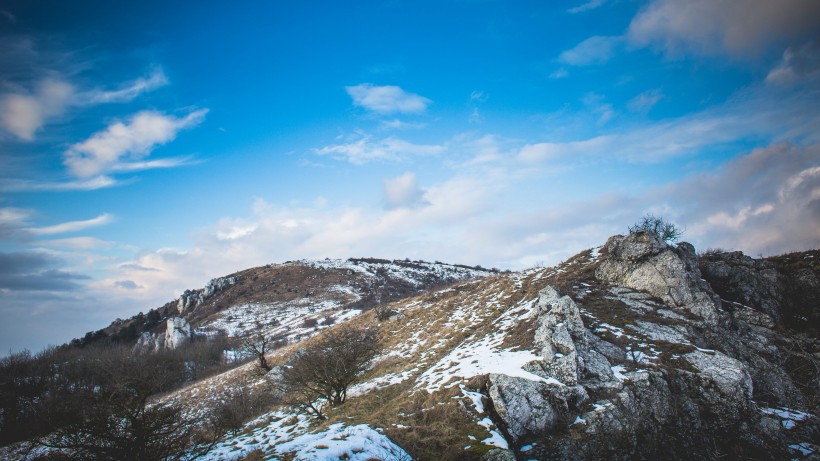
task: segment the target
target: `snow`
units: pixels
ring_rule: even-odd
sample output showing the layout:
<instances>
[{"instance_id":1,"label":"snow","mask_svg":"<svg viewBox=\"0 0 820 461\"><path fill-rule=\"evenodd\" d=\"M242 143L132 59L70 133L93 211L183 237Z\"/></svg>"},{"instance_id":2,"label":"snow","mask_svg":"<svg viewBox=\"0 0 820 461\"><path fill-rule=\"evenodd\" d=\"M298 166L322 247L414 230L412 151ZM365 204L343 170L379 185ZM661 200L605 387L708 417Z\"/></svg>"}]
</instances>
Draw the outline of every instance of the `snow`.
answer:
<instances>
[{"instance_id":1,"label":"snow","mask_svg":"<svg viewBox=\"0 0 820 461\"><path fill-rule=\"evenodd\" d=\"M387 374L369 381L352 386L347 392L348 396L353 397L363 395L375 389L379 389L400 383L410 378L416 369L408 370L401 373L395 373Z\"/></svg>"},{"instance_id":2,"label":"snow","mask_svg":"<svg viewBox=\"0 0 820 461\"><path fill-rule=\"evenodd\" d=\"M498 431L491 428L495 427L489 417L485 417L477 423L484 427L489 431L491 435L487 438L481 441L482 443L504 449L508 449L509 447L508 443Z\"/></svg>"},{"instance_id":3,"label":"snow","mask_svg":"<svg viewBox=\"0 0 820 461\"><path fill-rule=\"evenodd\" d=\"M289 441L276 446L276 452L284 455L290 453L294 454L293 460L333 461L343 459L354 461L364 461L372 459L409 460L410 456L406 452L383 435L366 425L346 426L342 423L330 425L328 430L318 433L304 434Z\"/></svg>"},{"instance_id":4,"label":"snow","mask_svg":"<svg viewBox=\"0 0 820 461\"><path fill-rule=\"evenodd\" d=\"M621 365L617 365L611 367L612 372L614 376L618 381L623 382L626 377L622 372L626 371L625 367Z\"/></svg>"},{"instance_id":5,"label":"snow","mask_svg":"<svg viewBox=\"0 0 820 461\"><path fill-rule=\"evenodd\" d=\"M808 413L786 408L764 408L759 408L759 412L769 415L778 417L781 421L782 428L791 429L795 427L796 423L810 418L812 415Z\"/></svg>"},{"instance_id":6,"label":"snow","mask_svg":"<svg viewBox=\"0 0 820 461\"><path fill-rule=\"evenodd\" d=\"M423 386L430 394L444 387L450 387L458 383L452 382L454 378L468 379L475 376L490 373L496 373L538 381L552 382L560 384L556 379L548 380L521 369L525 364L541 358L531 351L516 351L501 349L500 345L503 341L504 335L498 333L475 342L465 342L457 347L421 375L417 381L419 386Z\"/></svg>"},{"instance_id":7,"label":"snow","mask_svg":"<svg viewBox=\"0 0 820 461\"><path fill-rule=\"evenodd\" d=\"M801 442L803 443L789 445L789 448L800 453L800 454L804 456L808 456L815 453L815 449L810 443L806 442Z\"/></svg>"},{"instance_id":8,"label":"snow","mask_svg":"<svg viewBox=\"0 0 820 461\"><path fill-rule=\"evenodd\" d=\"M468 391L463 384L459 386L463 395L471 400L477 413L482 414L484 413L484 408L483 399L484 395L479 392Z\"/></svg>"}]
</instances>

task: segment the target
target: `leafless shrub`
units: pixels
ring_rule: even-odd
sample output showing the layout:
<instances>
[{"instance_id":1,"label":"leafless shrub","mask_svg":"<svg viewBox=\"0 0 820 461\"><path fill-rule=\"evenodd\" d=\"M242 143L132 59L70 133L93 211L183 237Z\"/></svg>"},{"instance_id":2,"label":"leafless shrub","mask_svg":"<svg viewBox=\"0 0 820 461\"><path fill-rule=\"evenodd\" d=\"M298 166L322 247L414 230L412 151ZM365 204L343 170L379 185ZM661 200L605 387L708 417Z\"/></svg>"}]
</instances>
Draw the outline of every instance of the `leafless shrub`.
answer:
<instances>
[{"instance_id":1,"label":"leafless shrub","mask_svg":"<svg viewBox=\"0 0 820 461\"><path fill-rule=\"evenodd\" d=\"M645 232L655 234L663 240L669 243L679 240L684 231L672 223L668 222L663 218L652 214L646 214L640 221L629 228L629 233Z\"/></svg>"},{"instance_id":2,"label":"leafless shrub","mask_svg":"<svg viewBox=\"0 0 820 461\"><path fill-rule=\"evenodd\" d=\"M348 388L358 381L380 349L376 330L372 328L364 328L346 325L329 330L320 338L293 354L288 362L282 367L281 388L288 396L289 401L320 418L324 419L323 405L337 406L345 402Z\"/></svg>"}]
</instances>

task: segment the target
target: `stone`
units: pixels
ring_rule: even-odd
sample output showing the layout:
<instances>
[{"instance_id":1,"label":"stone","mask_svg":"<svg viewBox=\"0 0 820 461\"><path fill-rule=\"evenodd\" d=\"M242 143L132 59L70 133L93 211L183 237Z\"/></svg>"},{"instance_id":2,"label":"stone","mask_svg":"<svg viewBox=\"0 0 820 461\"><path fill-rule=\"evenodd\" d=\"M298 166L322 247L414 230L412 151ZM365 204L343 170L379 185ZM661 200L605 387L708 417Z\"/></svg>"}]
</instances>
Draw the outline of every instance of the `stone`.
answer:
<instances>
[{"instance_id":1,"label":"stone","mask_svg":"<svg viewBox=\"0 0 820 461\"><path fill-rule=\"evenodd\" d=\"M165 348L173 350L190 341L193 336L193 331L191 327L184 318L176 317L168 319L166 323L166 330L164 340L164 344Z\"/></svg>"},{"instance_id":2,"label":"stone","mask_svg":"<svg viewBox=\"0 0 820 461\"><path fill-rule=\"evenodd\" d=\"M228 277L221 277L210 280L204 288L196 290L186 290L181 294L177 304L177 309L180 314L187 310L195 308L203 303L215 294L234 284L239 280L239 276L230 276Z\"/></svg>"},{"instance_id":3,"label":"stone","mask_svg":"<svg viewBox=\"0 0 820 461\"><path fill-rule=\"evenodd\" d=\"M714 325L717 321L717 299L708 284L701 279L694 248L689 244L684 242L674 247L669 246L656 235L644 231L623 236L619 235L611 237L604 246L604 256L595 273L598 279L605 282L645 292L660 299L670 307L689 312L699 317L708 324Z\"/></svg>"},{"instance_id":4,"label":"stone","mask_svg":"<svg viewBox=\"0 0 820 461\"><path fill-rule=\"evenodd\" d=\"M584 328L577 305L567 296L560 297L553 287L548 286L540 291L537 306L538 321L534 339L534 343L544 361L544 369L547 374L567 385L573 385L578 384L580 359L576 349L576 342L585 343Z\"/></svg>"},{"instance_id":5,"label":"stone","mask_svg":"<svg viewBox=\"0 0 820 461\"><path fill-rule=\"evenodd\" d=\"M496 412L505 424L507 431L515 440L528 433L540 434L545 432L553 426L557 417L556 412L551 405L548 398L549 388L547 383L499 374L489 374L489 396L493 403Z\"/></svg>"}]
</instances>

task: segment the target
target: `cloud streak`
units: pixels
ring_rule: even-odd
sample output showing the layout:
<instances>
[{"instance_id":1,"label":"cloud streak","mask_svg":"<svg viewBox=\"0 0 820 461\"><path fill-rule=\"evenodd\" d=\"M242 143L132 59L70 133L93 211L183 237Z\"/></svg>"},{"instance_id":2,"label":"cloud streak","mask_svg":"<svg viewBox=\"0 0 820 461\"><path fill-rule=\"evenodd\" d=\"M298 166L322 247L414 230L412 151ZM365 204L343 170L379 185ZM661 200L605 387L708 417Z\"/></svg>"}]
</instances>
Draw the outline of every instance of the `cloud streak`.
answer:
<instances>
[{"instance_id":1,"label":"cloud streak","mask_svg":"<svg viewBox=\"0 0 820 461\"><path fill-rule=\"evenodd\" d=\"M115 122L106 129L95 134L85 141L73 145L64 154L64 164L74 176L84 178L102 174L112 171L127 171L159 166L165 167L169 166L168 161L153 164L142 161L155 147L172 141L179 131L195 126L201 123L209 110L201 109L179 118L152 111L144 111L138 113L125 122Z\"/></svg>"},{"instance_id":2,"label":"cloud streak","mask_svg":"<svg viewBox=\"0 0 820 461\"><path fill-rule=\"evenodd\" d=\"M314 149L314 153L321 156L329 156L347 161L353 164L360 165L374 161L397 161L409 157L438 155L445 151L445 147L438 145L425 145L415 144L393 136L374 141L369 135L363 135L357 140L340 144L336 144Z\"/></svg>"},{"instance_id":3,"label":"cloud streak","mask_svg":"<svg viewBox=\"0 0 820 461\"><path fill-rule=\"evenodd\" d=\"M27 228L26 231L31 234L36 235L50 235L75 232L110 223L113 218L110 214L105 213L87 220L71 221L49 226L41 227Z\"/></svg>"}]
</instances>

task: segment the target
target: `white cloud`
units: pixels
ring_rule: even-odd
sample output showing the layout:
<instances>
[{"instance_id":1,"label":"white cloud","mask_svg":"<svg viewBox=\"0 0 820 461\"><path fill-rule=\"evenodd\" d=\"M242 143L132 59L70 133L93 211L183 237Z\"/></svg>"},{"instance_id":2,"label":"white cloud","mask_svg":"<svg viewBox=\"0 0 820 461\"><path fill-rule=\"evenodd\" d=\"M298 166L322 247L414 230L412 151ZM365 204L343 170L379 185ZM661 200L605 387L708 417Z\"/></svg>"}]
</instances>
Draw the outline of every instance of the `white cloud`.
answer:
<instances>
[{"instance_id":1,"label":"white cloud","mask_svg":"<svg viewBox=\"0 0 820 461\"><path fill-rule=\"evenodd\" d=\"M382 114L399 113L423 113L431 102L428 98L412 93L408 93L398 86L376 86L369 83L364 83L358 85L345 87L346 91L353 100L354 105L361 107L374 112Z\"/></svg>"},{"instance_id":2,"label":"white cloud","mask_svg":"<svg viewBox=\"0 0 820 461\"><path fill-rule=\"evenodd\" d=\"M0 95L0 128L25 141L33 140L38 130L51 120L64 114L72 106L86 106L106 103L130 101L141 94L167 84L168 80L161 69L155 69L148 77L140 78L115 91L95 90L78 93L74 86L62 79L52 77L39 80L31 93L21 90Z\"/></svg>"},{"instance_id":3,"label":"white cloud","mask_svg":"<svg viewBox=\"0 0 820 461\"><path fill-rule=\"evenodd\" d=\"M654 0L641 10L631 22L627 35L631 43L640 46L652 46L664 50L668 55L675 56L685 53L712 55L723 54L735 57L748 57L757 54L774 41L794 39L800 37L808 30L817 31L820 14L820 2L813 0L756 0L734 1L696 0L679 1L675 0Z\"/></svg>"},{"instance_id":4,"label":"white cloud","mask_svg":"<svg viewBox=\"0 0 820 461\"><path fill-rule=\"evenodd\" d=\"M388 209L403 208L412 208L422 203L424 191L418 187L416 175L411 172L407 172L402 175L382 181L385 198L385 204Z\"/></svg>"},{"instance_id":5,"label":"white cloud","mask_svg":"<svg viewBox=\"0 0 820 461\"><path fill-rule=\"evenodd\" d=\"M562 52L559 56L559 61L566 64L577 66L600 65L609 61L623 42L623 38L616 36L593 36L578 44L572 49ZM558 74L555 78L563 77L564 75Z\"/></svg>"},{"instance_id":6,"label":"white cloud","mask_svg":"<svg viewBox=\"0 0 820 461\"><path fill-rule=\"evenodd\" d=\"M25 229L28 233L36 235L48 235L75 232L106 224L112 221L112 215L105 213L87 220L71 221L49 226L29 228Z\"/></svg>"},{"instance_id":7,"label":"white cloud","mask_svg":"<svg viewBox=\"0 0 820 461\"><path fill-rule=\"evenodd\" d=\"M389 137L375 141L368 135L362 135L358 140L346 143L327 146L313 150L317 155L328 155L343 159L358 165L377 160L399 160L407 157L435 155L442 153L445 149L442 145L420 145L411 143L405 140L394 137Z\"/></svg>"},{"instance_id":8,"label":"white cloud","mask_svg":"<svg viewBox=\"0 0 820 461\"><path fill-rule=\"evenodd\" d=\"M74 88L66 82L56 79L45 79L38 82L33 93L11 93L0 96L0 127L22 140L30 141L34 139L35 134L49 119L62 115L71 101L74 93Z\"/></svg>"},{"instance_id":9,"label":"white cloud","mask_svg":"<svg viewBox=\"0 0 820 461\"><path fill-rule=\"evenodd\" d=\"M166 85L170 83L161 68L156 68L146 77L142 77L128 83L118 90L109 91L98 89L87 92L77 95L77 103L83 105L89 105L105 103L122 102L127 102L132 100L141 94Z\"/></svg>"},{"instance_id":10,"label":"white cloud","mask_svg":"<svg viewBox=\"0 0 820 461\"><path fill-rule=\"evenodd\" d=\"M158 145L164 144L174 139L180 130L198 125L203 120L208 109L202 109L193 112L182 118L178 118L151 111L139 112L126 122L115 122L103 131L96 133L85 141L72 146L64 153L64 163L72 174L81 177L89 177L110 171L123 170L144 169L151 165L140 161ZM159 166L169 166L164 163Z\"/></svg>"},{"instance_id":11,"label":"white cloud","mask_svg":"<svg viewBox=\"0 0 820 461\"><path fill-rule=\"evenodd\" d=\"M650 111L664 96L660 89L654 89L641 93L627 103L627 107L630 111L644 114Z\"/></svg>"}]
</instances>

